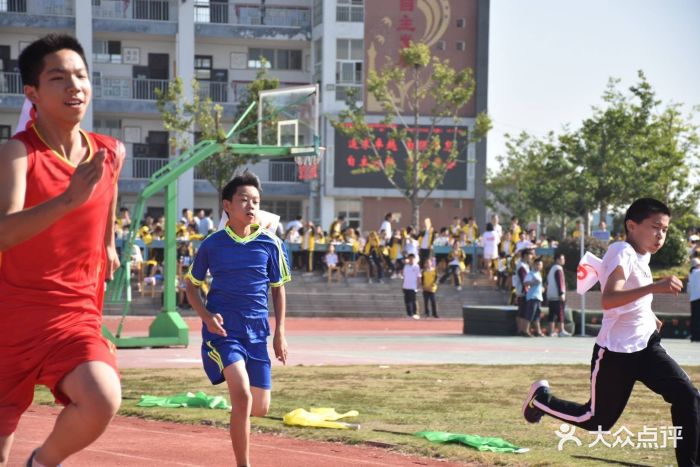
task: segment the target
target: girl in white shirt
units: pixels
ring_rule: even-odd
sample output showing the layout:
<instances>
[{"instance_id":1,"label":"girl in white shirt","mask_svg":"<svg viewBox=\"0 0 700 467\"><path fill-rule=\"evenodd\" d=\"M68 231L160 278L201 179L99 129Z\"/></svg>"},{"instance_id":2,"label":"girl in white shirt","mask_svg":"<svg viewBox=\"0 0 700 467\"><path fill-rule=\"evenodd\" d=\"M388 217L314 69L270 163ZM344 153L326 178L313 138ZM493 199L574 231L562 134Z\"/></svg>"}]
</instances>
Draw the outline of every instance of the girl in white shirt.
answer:
<instances>
[{"instance_id":1,"label":"girl in white shirt","mask_svg":"<svg viewBox=\"0 0 700 467\"><path fill-rule=\"evenodd\" d=\"M659 200L643 198L635 201L628 209L625 216L626 242L612 243L602 261L601 287L604 316L594 347L591 368L591 398L584 404L563 400L552 395L547 380L533 382L523 407L523 415L528 422L537 423L546 414L589 431L610 431L623 411L637 380L670 402L678 466L700 465L700 394L687 375L667 353L660 343L659 331L662 324L652 311L652 293L680 293L683 283L673 275L653 283L649 262L650 255L656 252L663 246L670 221L670 209Z\"/></svg>"}]
</instances>

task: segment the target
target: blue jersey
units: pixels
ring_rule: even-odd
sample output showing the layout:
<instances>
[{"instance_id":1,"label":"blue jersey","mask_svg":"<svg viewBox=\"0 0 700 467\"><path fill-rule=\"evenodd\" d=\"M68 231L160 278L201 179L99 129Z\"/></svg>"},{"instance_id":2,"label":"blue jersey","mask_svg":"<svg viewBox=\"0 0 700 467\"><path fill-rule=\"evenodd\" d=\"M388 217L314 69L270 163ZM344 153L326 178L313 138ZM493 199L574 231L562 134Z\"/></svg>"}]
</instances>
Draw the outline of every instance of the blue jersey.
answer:
<instances>
[{"instance_id":1,"label":"blue jersey","mask_svg":"<svg viewBox=\"0 0 700 467\"><path fill-rule=\"evenodd\" d=\"M268 286L278 287L291 280L287 250L283 242L268 230L254 225L251 234L242 239L228 226L208 237L202 242L187 276L194 285L201 286L208 270L213 278L207 298L206 308L211 312L221 314L224 320L223 326L231 337L247 338L252 342L264 341L269 334L268 313ZM203 326L203 341L219 337L212 334Z\"/></svg>"}]
</instances>

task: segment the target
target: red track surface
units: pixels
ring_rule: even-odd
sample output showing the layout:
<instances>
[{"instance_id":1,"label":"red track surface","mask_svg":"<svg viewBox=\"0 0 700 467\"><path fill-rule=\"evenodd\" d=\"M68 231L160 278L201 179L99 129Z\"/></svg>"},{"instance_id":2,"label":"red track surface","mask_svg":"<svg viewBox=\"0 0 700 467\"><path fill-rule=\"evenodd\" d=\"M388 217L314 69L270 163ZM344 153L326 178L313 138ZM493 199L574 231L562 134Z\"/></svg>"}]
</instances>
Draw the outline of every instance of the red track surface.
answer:
<instances>
[{"instance_id":1,"label":"red track surface","mask_svg":"<svg viewBox=\"0 0 700 467\"><path fill-rule=\"evenodd\" d=\"M157 466L230 466L235 464L227 430L223 429L144 420L130 417L116 417L102 437L90 447L68 459L64 464L71 467L118 466L148 467ZM269 434L253 433L251 437L251 456L255 467L312 467L329 466L338 467L361 466L409 466L413 465L449 467L461 464L423 458L405 456L385 449L368 446L357 446L302 440ZM23 417L16 434L16 438L9 466L22 466L30 453L49 433L59 409L51 407L33 406Z\"/></svg>"},{"instance_id":2,"label":"red track surface","mask_svg":"<svg viewBox=\"0 0 700 467\"><path fill-rule=\"evenodd\" d=\"M217 428L150 421L129 417L116 417L102 437L87 449L73 456L64 465L69 466L153 466L157 465L178 466L230 466L235 464L227 430ZM461 464L399 454L386 449L367 446L356 446L303 440L268 434L252 433L251 438L251 457L255 466L283 467L407 466L456 466ZM337 333L357 331L395 332L420 330L427 332L461 332L461 320L393 320L371 319L366 320L293 318L287 321L287 332L302 331L310 333ZM39 445L48 434L60 409L52 407L32 406L22 419L18 428L9 466L22 466L31 451ZM125 322L123 335L146 334L151 318L129 317ZM186 318L191 331L198 332L200 321L195 318ZM118 318L104 317L109 329L116 330Z\"/></svg>"}]
</instances>

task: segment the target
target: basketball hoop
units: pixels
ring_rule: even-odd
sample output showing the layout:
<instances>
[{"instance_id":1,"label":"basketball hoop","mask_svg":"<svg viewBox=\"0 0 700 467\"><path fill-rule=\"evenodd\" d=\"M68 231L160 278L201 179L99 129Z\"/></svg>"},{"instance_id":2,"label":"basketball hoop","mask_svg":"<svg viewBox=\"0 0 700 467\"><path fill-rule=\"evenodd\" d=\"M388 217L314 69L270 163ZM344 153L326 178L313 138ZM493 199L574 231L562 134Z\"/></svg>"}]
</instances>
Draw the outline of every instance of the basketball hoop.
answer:
<instances>
[{"instance_id":1,"label":"basketball hoop","mask_svg":"<svg viewBox=\"0 0 700 467\"><path fill-rule=\"evenodd\" d=\"M295 155L294 159L297 166L298 178L303 181L307 181L318 178L318 167L323 155L325 148L319 146L318 153L307 154L303 155Z\"/></svg>"}]
</instances>

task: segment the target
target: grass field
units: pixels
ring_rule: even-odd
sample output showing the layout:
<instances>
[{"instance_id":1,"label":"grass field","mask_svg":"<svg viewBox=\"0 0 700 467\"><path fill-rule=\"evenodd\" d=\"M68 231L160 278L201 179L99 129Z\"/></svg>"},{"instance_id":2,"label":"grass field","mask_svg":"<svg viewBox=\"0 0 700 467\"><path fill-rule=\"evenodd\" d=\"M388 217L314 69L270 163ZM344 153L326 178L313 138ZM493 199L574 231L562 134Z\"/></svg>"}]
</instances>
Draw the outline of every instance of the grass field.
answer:
<instances>
[{"instance_id":1,"label":"grass field","mask_svg":"<svg viewBox=\"0 0 700 467\"><path fill-rule=\"evenodd\" d=\"M531 366L434 365L430 366L312 366L274 367L272 407L268 418L252 418L253 428L300 438L380 445L403 452L488 465L641 465L658 466L675 464L674 449L593 446L595 436L579 429L574 433L582 442L581 448L568 441L560 452L556 449L560 439L555 433L562 423L546 416L539 425L528 425L521 417L521 403L532 380L544 377L548 379L556 395L584 402L589 393L589 368L583 365ZM229 414L223 410L143 408L135 406L142 394L169 395L182 392L203 390L209 395L226 395L225 385L212 387L199 369L142 369L122 371L124 399L120 414L185 423L227 426ZM637 443L637 435L645 425L652 430L671 425L669 405L638 382L625 412L605 440L612 445L618 429L625 427L632 442ZM530 448L530 452L522 454L503 454L481 453L470 448L454 445L437 445L413 436L387 433L375 430L409 433L425 430L443 431L501 437L520 446ZM285 413L299 407L334 407L339 413L356 408L361 415L349 421L362 424L359 431L287 427L279 420ZM700 378L700 366L685 368L696 385ZM38 389L37 402L48 403L52 398L46 390Z\"/></svg>"}]
</instances>

